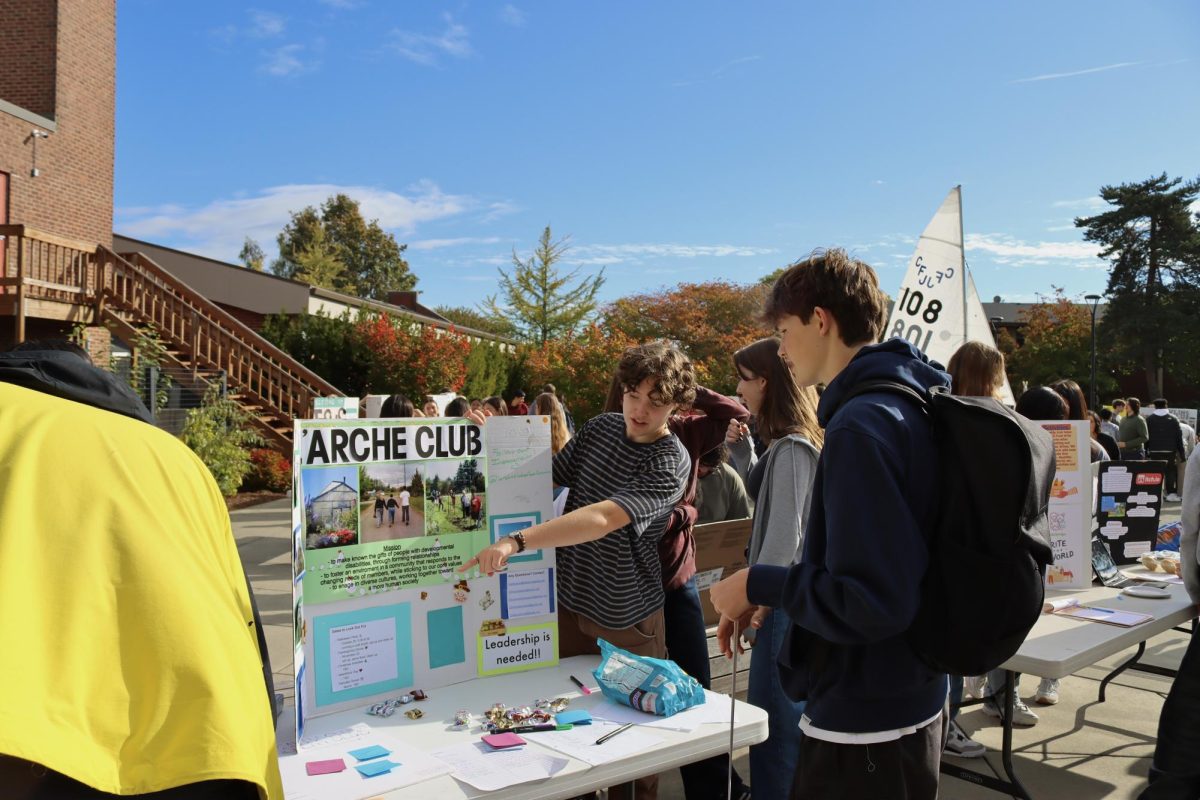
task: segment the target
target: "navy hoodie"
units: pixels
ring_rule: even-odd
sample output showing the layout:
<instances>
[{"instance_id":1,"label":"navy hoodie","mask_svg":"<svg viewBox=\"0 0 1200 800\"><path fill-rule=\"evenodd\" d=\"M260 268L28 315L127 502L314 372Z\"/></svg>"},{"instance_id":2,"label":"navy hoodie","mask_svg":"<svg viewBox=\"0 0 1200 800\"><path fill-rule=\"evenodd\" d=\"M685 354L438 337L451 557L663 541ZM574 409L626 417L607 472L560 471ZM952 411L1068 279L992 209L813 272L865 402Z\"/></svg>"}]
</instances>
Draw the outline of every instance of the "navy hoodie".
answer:
<instances>
[{"instance_id":1,"label":"navy hoodie","mask_svg":"<svg viewBox=\"0 0 1200 800\"><path fill-rule=\"evenodd\" d=\"M749 573L748 594L751 602L785 610L793 624L779 656L782 684L795 700L807 700L806 714L815 727L849 734L891 730L921 723L937 714L947 700L947 676L924 665L903 636L917 613L920 585L928 564L926 534L932 530L938 504L939 472L929 419L916 401L897 394L873 392L842 401L861 382L884 379L899 382L923 393L933 386L949 386L949 375L904 340L895 339L862 348L825 389L818 406L818 418L826 434L816 473L811 508L800 561L789 567L755 565Z\"/></svg>"}]
</instances>

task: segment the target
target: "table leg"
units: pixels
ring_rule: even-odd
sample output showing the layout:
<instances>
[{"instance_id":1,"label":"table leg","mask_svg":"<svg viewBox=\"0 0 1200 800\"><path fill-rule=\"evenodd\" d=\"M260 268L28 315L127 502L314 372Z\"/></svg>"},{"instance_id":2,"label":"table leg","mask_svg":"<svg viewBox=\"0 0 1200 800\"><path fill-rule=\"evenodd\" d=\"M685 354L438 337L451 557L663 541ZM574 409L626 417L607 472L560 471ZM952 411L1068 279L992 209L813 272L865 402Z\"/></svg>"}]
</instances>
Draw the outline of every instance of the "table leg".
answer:
<instances>
[{"instance_id":1,"label":"table leg","mask_svg":"<svg viewBox=\"0 0 1200 800\"><path fill-rule=\"evenodd\" d=\"M1146 644L1144 640L1138 643L1138 648L1135 655L1120 665L1107 675L1100 683L1098 701L1102 703L1106 701L1106 687L1117 676L1137 663L1145 651Z\"/></svg>"},{"instance_id":2,"label":"table leg","mask_svg":"<svg viewBox=\"0 0 1200 800\"><path fill-rule=\"evenodd\" d=\"M1006 773L1016 796L1026 800L1030 800L1030 796L1018 779L1015 774L1012 761L1012 734L1016 695L1015 687L1016 675L1012 670L1006 670L1003 709L1002 761Z\"/></svg>"},{"instance_id":3,"label":"table leg","mask_svg":"<svg viewBox=\"0 0 1200 800\"><path fill-rule=\"evenodd\" d=\"M1003 729L1002 761L1009 781L1001 780L993 776L958 766L943 759L940 766L940 773L982 786L1002 794L1029 800L1030 796L1015 775L1012 760L1012 728L1013 708L1015 704L1015 673L1006 670L1006 686L1002 695L996 695L996 702L1001 711ZM983 701L970 701L974 703Z\"/></svg>"}]
</instances>

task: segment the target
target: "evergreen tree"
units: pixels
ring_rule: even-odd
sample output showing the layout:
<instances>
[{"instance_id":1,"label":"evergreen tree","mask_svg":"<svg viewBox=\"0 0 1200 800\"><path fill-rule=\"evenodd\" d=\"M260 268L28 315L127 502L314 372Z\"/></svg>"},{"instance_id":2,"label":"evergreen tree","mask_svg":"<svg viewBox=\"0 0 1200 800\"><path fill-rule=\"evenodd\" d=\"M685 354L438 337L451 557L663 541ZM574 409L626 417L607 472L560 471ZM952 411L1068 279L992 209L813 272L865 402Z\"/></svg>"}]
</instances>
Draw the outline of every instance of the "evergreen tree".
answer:
<instances>
[{"instance_id":1,"label":"evergreen tree","mask_svg":"<svg viewBox=\"0 0 1200 800\"><path fill-rule=\"evenodd\" d=\"M1168 367L1177 379L1188 381L1196 377L1195 344L1200 333L1200 224L1189 208L1200 193L1200 179L1188 182L1162 174L1141 182L1102 187L1099 195L1113 207L1095 216L1075 219L1075 226L1085 229L1084 238L1102 246L1100 256L1110 261L1107 307L1101 326L1101 338L1115 360L1135 365L1145 373L1148 398L1162 396L1163 370Z\"/></svg>"},{"instance_id":2,"label":"evergreen tree","mask_svg":"<svg viewBox=\"0 0 1200 800\"><path fill-rule=\"evenodd\" d=\"M495 295L488 297L480 309L484 314L509 321L519 337L541 346L551 339L576 332L596 311L596 294L604 282L603 268L598 275L577 280L579 268L561 277L557 266L569 249L567 237L554 242L549 225L540 236L539 244L528 260L522 260L514 250L512 256L513 268L511 273L501 269L501 288L504 300L502 306Z\"/></svg>"}]
</instances>

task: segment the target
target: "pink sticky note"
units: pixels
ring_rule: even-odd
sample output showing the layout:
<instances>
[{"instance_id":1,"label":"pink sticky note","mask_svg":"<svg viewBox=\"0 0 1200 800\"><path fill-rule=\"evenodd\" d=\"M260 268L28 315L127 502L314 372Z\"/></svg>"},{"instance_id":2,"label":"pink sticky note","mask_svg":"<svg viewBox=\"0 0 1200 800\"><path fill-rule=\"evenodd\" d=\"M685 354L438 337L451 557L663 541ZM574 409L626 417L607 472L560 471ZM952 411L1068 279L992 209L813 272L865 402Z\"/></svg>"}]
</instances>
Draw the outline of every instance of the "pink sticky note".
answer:
<instances>
[{"instance_id":1,"label":"pink sticky note","mask_svg":"<svg viewBox=\"0 0 1200 800\"><path fill-rule=\"evenodd\" d=\"M526 741L516 734L509 732L504 733L487 735L482 737L482 741L493 748L500 749L525 745Z\"/></svg>"},{"instance_id":2,"label":"pink sticky note","mask_svg":"<svg viewBox=\"0 0 1200 800\"><path fill-rule=\"evenodd\" d=\"M307 762L306 767L307 774L311 776L317 775L337 773L345 770L345 765L343 759L336 759Z\"/></svg>"}]
</instances>

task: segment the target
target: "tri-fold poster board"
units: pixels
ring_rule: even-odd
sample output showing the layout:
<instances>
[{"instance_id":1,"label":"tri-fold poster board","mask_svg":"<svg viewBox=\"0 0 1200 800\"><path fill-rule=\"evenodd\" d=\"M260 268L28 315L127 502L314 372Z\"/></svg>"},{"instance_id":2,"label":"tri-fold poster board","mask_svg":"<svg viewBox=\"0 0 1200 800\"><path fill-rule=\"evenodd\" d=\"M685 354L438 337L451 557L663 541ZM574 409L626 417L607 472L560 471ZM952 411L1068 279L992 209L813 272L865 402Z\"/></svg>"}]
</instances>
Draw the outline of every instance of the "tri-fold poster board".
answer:
<instances>
[{"instance_id":1,"label":"tri-fold poster board","mask_svg":"<svg viewBox=\"0 0 1200 800\"><path fill-rule=\"evenodd\" d=\"M1047 588L1060 589L1088 588L1092 581L1090 551L1091 517L1093 491L1089 423L1082 421L1047 422L1038 423L1051 435L1055 448L1056 470L1049 497L1049 529L1054 560L1047 570L1046 579Z\"/></svg>"},{"instance_id":2,"label":"tri-fold poster board","mask_svg":"<svg viewBox=\"0 0 1200 800\"><path fill-rule=\"evenodd\" d=\"M488 578L475 569L463 574L457 569L490 543L553 516L549 417L539 416L491 417L484 428L464 419L297 420L295 436L292 569L297 740L302 742L305 719L370 704L418 689L429 689L489 675L533 669L558 663L558 640L554 550L531 551L511 558L507 573Z\"/></svg>"}]
</instances>

